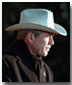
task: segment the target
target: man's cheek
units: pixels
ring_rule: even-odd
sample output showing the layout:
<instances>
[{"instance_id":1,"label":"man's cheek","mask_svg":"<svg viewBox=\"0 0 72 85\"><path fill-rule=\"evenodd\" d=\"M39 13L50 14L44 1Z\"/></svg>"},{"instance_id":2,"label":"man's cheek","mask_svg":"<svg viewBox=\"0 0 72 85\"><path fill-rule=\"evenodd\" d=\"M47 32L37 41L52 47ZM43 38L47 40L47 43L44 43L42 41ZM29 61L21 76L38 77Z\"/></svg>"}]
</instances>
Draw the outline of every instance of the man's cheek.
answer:
<instances>
[{"instance_id":1,"label":"man's cheek","mask_svg":"<svg viewBox=\"0 0 72 85\"><path fill-rule=\"evenodd\" d=\"M41 43L41 50L43 53L44 49L44 43Z\"/></svg>"}]
</instances>

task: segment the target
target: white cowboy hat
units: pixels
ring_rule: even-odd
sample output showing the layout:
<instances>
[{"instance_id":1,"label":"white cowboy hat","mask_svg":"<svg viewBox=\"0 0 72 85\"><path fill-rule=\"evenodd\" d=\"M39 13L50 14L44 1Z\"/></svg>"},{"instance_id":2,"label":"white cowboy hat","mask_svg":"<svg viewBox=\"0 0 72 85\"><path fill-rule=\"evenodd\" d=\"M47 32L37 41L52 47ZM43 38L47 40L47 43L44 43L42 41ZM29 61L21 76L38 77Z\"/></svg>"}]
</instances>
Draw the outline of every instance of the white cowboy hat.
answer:
<instances>
[{"instance_id":1,"label":"white cowboy hat","mask_svg":"<svg viewBox=\"0 0 72 85\"><path fill-rule=\"evenodd\" d=\"M49 10L43 9L25 9L27 10L23 10L21 13L21 16L19 24L17 24L10 26L5 29L7 31L14 31L24 29L31 29L40 30L48 32L53 32L51 33L59 34L65 36L67 35L67 31L63 28L65 27L63 27L58 24L54 23L54 21L53 12Z\"/></svg>"}]
</instances>

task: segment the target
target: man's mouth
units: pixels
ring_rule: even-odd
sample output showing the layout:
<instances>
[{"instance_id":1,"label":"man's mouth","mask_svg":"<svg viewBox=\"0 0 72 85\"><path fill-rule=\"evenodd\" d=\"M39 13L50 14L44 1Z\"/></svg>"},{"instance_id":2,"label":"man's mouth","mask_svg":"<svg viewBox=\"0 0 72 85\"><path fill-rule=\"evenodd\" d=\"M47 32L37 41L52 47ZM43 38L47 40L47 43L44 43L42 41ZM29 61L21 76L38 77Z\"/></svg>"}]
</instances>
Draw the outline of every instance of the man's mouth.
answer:
<instances>
[{"instance_id":1,"label":"man's mouth","mask_svg":"<svg viewBox=\"0 0 72 85\"><path fill-rule=\"evenodd\" d=\"M50 49L50 47L46 47L46 50L49 51Z\"/></svg>"}]
</instances>

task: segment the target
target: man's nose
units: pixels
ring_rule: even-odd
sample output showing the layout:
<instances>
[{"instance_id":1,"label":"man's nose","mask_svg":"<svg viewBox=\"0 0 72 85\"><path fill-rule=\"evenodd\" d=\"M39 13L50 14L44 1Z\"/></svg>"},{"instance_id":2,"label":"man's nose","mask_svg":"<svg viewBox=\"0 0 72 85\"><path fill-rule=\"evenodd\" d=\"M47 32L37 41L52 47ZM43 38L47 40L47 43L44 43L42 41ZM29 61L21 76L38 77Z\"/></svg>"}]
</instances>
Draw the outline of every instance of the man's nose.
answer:
<instances>
[{"instance_id":1,"label":"man's nose","mask_svg":"<svg viewBox=\"0 0 72 85\"><path fill-rule=\"evenodd\" d=\"M54 45L54 41L53 36L50 36L49 39L49 43L47 44L51 45Z\"/></svg>"}]
</instances>

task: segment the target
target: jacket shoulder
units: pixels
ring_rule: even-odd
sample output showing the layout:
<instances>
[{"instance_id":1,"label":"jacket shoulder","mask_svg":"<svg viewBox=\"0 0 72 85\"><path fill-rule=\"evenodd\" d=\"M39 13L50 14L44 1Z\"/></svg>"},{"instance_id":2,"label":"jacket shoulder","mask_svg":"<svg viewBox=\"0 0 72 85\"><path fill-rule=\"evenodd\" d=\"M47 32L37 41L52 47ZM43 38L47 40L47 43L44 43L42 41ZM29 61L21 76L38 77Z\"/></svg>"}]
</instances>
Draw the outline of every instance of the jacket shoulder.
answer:
<instances>
[{"instance_id":1,"label":"jacket shoulder","mask_svg":"<svg viewBox=\"0 0 72 85\"><path fill-rule=\"evenodd\" d=\"M5 82L12 82L10 81L15 80L15 77L12 76L15 75L13 69L13 65L16 60L14 57L15 56L7 55L3 55L2 58L2 81Z\"/></svg>"},{"instance_id":2,"label":"jacket shoulder","mask_svg":"<svg viewBox=\"0 0 72 85\"><path fill-rule=\"evenodd\" d=\"M8 62L12 63L17 60L14 56L10 55L3 55L2 58L3 60Z\"/></svg>"}]
</instances>

